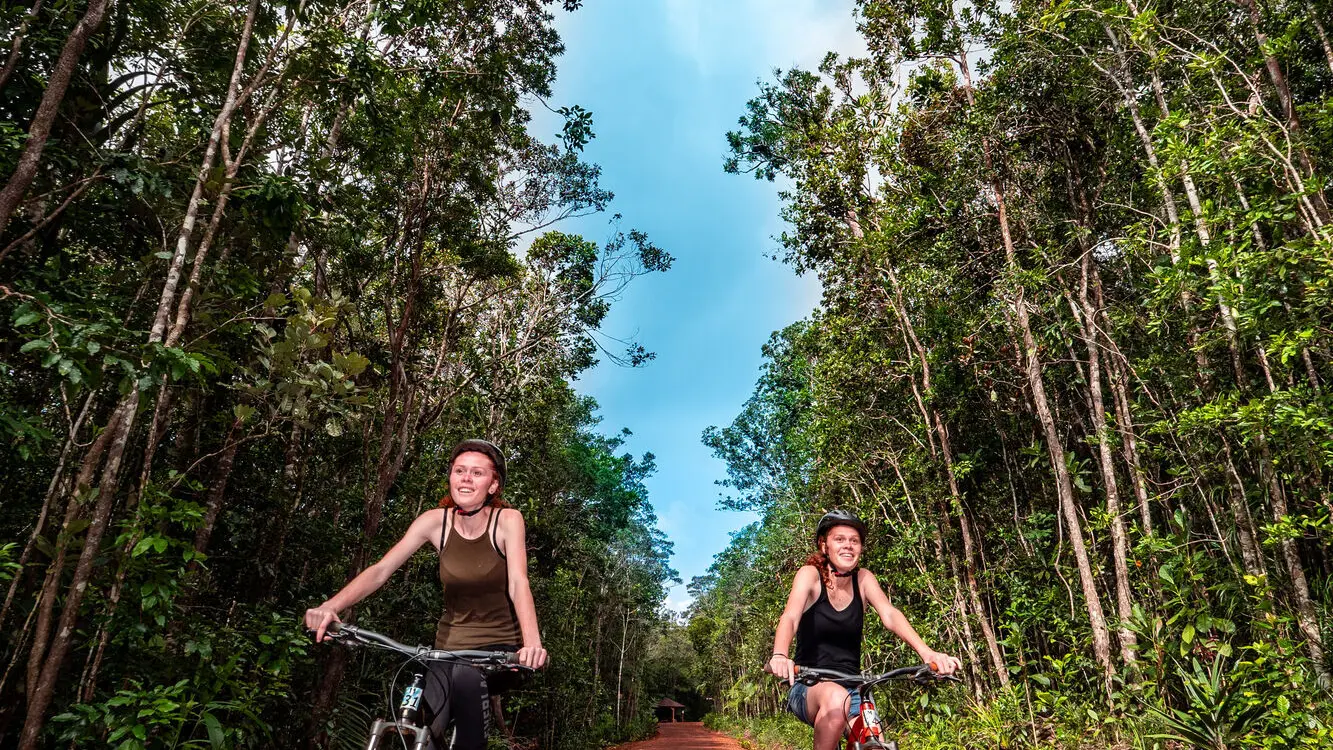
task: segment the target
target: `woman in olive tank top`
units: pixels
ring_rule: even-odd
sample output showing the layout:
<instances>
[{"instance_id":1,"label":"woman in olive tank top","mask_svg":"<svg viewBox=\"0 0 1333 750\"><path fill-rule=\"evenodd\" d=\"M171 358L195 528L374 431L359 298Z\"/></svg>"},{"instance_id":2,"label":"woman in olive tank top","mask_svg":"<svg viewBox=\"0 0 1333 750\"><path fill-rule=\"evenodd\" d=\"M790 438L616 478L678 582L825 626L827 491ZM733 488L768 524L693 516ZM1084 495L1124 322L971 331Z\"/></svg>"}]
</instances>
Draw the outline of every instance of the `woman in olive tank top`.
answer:
<instances>
[{"instance_id":1,"label":"woman in olive tank top","mask_svg":"<svg viewBox=\"0 0 1333 750\"><path fill-rule=\"evenodd\" d=\"M810 687L794 681L794 665L859 674L864 619L867 609L873 608L884 626L910 645L925 663L936 664L941 674L951 674L962 666L957 658L930 649L884 592L873 573L859 567L866 530L865 524L852 514L835 510L825 515L816 526L816 550L797 573L776 630L773 653L766 670L791 683L787 704L791 712L814 729L814 750L836 750L851 717L860 713L859 693L834 682L822 682ZM791 650L793 636L797 640L794 654Z\"/></svg>"},{"instance_id":2,"label":"woman in olive tank top","mask_svg":"<svg viewBox=\"0 0 1333 750\"><path fill-rule=\"evenodd\" d=\"M305 625L316 632L316 641L323 640L330 624L341 621L337 615L378 590L413 553L429 542L439 551L438 569L443 590L444 610L437 624L436 649L516 650L519 663L538 669L544 666L548 656L542 645L528 577L524 521L518 510L506 507L501 498L506 473L503 453L491 442L470 439L455 446L450 459L449 492L439 507L422 513L383 558L362 572L329 600L306 611ZM484 749L489 721L489 685L478 670L462 665L434 665L423 695L435 748L451 719L457 729L454 747L458 750Z\"/></svg>"}]
</instances>

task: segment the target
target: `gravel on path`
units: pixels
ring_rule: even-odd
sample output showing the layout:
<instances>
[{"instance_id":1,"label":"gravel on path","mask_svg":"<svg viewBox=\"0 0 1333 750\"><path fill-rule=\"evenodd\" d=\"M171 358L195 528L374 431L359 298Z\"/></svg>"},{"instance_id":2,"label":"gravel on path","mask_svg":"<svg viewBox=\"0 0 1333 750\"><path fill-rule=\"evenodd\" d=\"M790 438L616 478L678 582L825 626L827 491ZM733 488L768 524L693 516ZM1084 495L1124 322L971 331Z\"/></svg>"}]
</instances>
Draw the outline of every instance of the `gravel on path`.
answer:
<instances>
[{"instance_id":1,"label":"gravel on path","mask_svg":"<svg viewBox=\"0 0 1333 750\"><path fill-rule=\"evenodd\" d=\"M731 738L724 735L707 729L700 722L664 722L659 725L659 735L653 739L619 746L612 750L741 750L741 745Z\"/></svg>"}]
</instances>

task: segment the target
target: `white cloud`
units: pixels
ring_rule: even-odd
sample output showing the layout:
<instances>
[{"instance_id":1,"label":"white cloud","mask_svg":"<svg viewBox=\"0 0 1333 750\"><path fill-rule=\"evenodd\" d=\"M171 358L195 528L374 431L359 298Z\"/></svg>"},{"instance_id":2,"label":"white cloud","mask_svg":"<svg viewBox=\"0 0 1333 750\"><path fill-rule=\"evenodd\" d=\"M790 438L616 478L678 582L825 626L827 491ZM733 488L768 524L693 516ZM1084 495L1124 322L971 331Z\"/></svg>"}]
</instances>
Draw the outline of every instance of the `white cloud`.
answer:
<instances>
[{"instance_id":1,"label":"white cloud","mask_svg":"<svg viewBox=\"0 0 1333 750\"><path fill-rule=\"evenodd\" d=\"M693 598L685 591L683 586L675 586L669 591L664 604L665 608L683 614L686 610L693 602Z\"/></svg>"},{"instance_id":2,"label":"white cloud","mask_svg":"<svg viewBox=\"0 0 1333 750\"><path fill-rule=\"evenodd\" d=\"M853 0L662 0L666 28L671 43L681 55L693 59L701 74L706 76L720 69L734 69L737 65L765 70L774 67L816 67L828 51L835 51L845 56L865 54L865 44L855 27Z\"/></svg>"}]
</instances>

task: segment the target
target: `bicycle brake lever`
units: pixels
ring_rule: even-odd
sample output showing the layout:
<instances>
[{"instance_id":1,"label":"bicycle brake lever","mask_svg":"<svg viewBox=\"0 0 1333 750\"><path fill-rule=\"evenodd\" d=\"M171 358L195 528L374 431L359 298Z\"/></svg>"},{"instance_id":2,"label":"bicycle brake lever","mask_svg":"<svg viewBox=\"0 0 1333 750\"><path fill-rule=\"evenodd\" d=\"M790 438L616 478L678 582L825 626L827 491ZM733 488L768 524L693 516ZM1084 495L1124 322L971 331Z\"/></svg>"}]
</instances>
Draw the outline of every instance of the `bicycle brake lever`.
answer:
<instances>
[{"instance_id":1,"label":"bicycle brake lever","mask_svg":"<svg viewBox=\"0 0 1333 750\"><path fill-rule=\"evenodd\" d=\"M922 666L913 676L913 681L921 685L929 685L941 680L959 680L955 675L941 675L929 666Z\"/></svg>"}]
</instances>

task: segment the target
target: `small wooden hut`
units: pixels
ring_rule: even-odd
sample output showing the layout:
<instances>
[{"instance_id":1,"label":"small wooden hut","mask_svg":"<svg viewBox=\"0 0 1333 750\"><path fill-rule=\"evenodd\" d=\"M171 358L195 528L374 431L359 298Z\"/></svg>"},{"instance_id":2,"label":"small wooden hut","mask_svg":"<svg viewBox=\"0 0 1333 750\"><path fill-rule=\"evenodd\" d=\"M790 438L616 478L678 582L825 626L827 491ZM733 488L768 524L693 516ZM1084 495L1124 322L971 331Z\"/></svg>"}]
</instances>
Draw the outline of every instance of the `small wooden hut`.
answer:
<instances>
[{"instance_id":1,"label":"small wooden hut","mask_svg":"<svg viewBox=\"0 0 1333 750\"><path fill-rule=\"evenodd\" d=\"M685 706L669 698L664 698L655 706L655 713L659 722L674 722L683 721L683 713Z\"/></svg>"}]
</instances>

